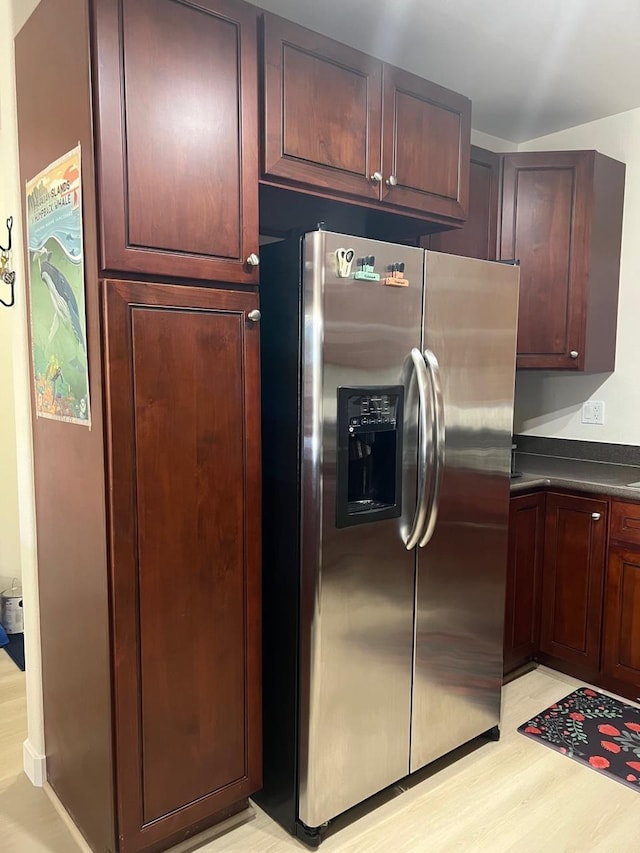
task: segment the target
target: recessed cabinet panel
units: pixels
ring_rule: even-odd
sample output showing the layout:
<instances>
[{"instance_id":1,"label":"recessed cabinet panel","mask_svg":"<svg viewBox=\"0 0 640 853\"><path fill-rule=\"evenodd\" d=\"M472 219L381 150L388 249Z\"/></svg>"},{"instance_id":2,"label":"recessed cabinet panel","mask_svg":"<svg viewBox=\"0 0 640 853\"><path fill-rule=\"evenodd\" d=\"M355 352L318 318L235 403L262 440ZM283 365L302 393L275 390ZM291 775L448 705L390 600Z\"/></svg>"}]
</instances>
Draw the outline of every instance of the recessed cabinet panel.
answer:
<instances>
[{"instance_id":1,"label":"recessed cabinet panel","mask_svg":"<svg viewBox=\"0 0 640 853\"><path fill-rule=\"evenodd\" d=\"M417 190L457 200L459 184L459 156L458 145L460 134L460 115L401 91L396 91L395 117L396 129L394 174L400 186L412 186ZM435 137L443 143L438 160L433 157L433 141Z\"/></svg>"},{"instance_id":2,"label":"recessed cabinet panel","mask_svg":"<svg viewBox=\"0 0 640 853\"><path fill-rule=\"evenodd\" d=\"M608 506L606 502L583 497L551 493L547 494L541 616L540 648L543 653L580 667L579 672L598 674L600 662L600 644L607 517Z\"/></svg>"},{"instance_id":3,"label":"recessed cabinet panel","mask_svg":"<svg viewBox=\"0 0 640 853\"><path fill-rule=\"evenodd\" d=\"M464 221L468 212L469 169L470 151L470 118L471 104L466 98L393 66L384 65L383 117L383 174L382 197L386 203Z\"/></svg>"},{"instance_id":4,"label":"recessed cabinet panel","mask_svg":"<svg viewBox=\"0 0 640 853\"><path fill-rule=\"evenodd\" d=\"M243 460L242 315L144 306L131 309L136 457L137 581L139 592L140 691L145 824L218 789L245 774L244 713L244 610L245 560L243 538L243 495L235 485L244 479ZM175 636L190 638L187 656ZM162 369L148 354L161 353ZM171 464L158 464L168 454Z\"/></svg>"},{"instance_id":5,"label":"recessed cabinet panel","mask_svg":"<svg viewBox=\"0 0 640 853\"><path fill-rule=\"evenodd\" d=\"M102 267L107 270L254 284L258 281L257 269L246 264L246 258L258 249L257 170L257 104L256 9L237 0L202 0L197 5L183 0L103 0L95 5L98 173L100 184Z\"/></svg>"},{"instance_id":6,"label":"recessed cabinet panel","mask_svg":"<svg viewBox=\"0 0 640 853\"><path fill-rule=\"evenodd\" d=\"M504 671L508 672L525 663L533 657L537 648L544 524L544 495L534 494L511 498L510 504L505 626Z\"/></svg>"},{"instance_id":7,"label":"recessed cabinet panel","mask_svg":"<svg viewBox=\"0 0 640 853\"><path fill-rule=\"evenodd\" d=\"M604 675L632 685L640 693L640 620L637 615L640 611L640 553L613 547L610 552L607 573L604 637Z\"/></svg>"},{"instance_id":8,"label":"recessed cabinet panel","mask_svg":"<svg viewBox=\"0 0 640 853\"><path fill-rule=\"evenodd\" d=\"M568 312L571 282L572 220L574 193L574 175L571 169L520 169L517 174L514 207L514 240L509 253L511 257L519 259L521 264L521 281L518 335L518 354L523 355L529 353L563 355L568 351Z\"/></svg>"},{"instance_id":9,"label":"recessed cabinet panel","mask_svg":"<svg viewBox=\"0 0 640 853\"><path fill-rule=\"evenodd\" d=\"M618 640L619 644L619 661L621 666L634 670L640 674L640 620L636 617L640 610L640 561L636 557L622 561L620 584L620 601L622 605L620 615Z\"/></svg>"},{"instance_id":10,"label":"recessed cabinet panel","mask_svg":"<svg viewBox=\"0 0 640 853\"><path fill-rule=\"evenodd\" d=\"M370 199L379 199L380 187L371 177L380 168L381 105L382 65L378 60L266 12L263 17L264 95L264 152L263 175L277 182L292 183Z\"/></svg>"},{"instance_id":11,"label":"recessed cabinet panel","mask_svg":"<svg viewBox=\"0 0 640 853\"><path fill-rule=\"evenodd\" d=\"M327 166L360 175L367 171L367 76L285 44L283 51L284 76L283 155ZM333 93L331 99L326 96L328 89ZM309 112L310 106L314 117L311 122ZM300 116L307 117L300 122ZM341 132L336 132L339 124Z\"/></svg>"},{"instance_id":12,"label":"recessed cabinet panel","mask_svg":"<svg viewBox=\"0 0 640 853\"><path fill-rule=\"evenodd\" d=\"M130 246L232 258L240 257L240 133L238 107L240 92L239 74L228 73L237 68L239 55L239 25L175 0L128 0L124 7L124 95L127 144L126 174Z\"/></svg>"}]
</instances>

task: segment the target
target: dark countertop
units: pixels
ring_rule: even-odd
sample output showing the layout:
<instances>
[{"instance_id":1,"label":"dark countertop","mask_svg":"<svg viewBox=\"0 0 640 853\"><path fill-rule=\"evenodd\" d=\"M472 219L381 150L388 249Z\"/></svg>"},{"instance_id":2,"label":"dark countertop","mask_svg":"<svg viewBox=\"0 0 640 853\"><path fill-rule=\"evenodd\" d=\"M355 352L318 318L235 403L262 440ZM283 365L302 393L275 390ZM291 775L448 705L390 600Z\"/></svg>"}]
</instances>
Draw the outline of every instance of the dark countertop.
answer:
<instances>
[{"instance_id":1,"label":"dark countertop","mask_svg":"<svg viewBox=\"0 0 640 853\"><path fill-rule=\"evenodd\" d=\"M558 488L587 493L607 495L629 500L640 501L640 466L618 464L607 462L586 461L574 459L517 452L516 457L516 470L523 475L511 481L511 494L514 495L544 488ZM638 483L637 487L630 487L629 483Z\"/></svg>"}]
</instances>

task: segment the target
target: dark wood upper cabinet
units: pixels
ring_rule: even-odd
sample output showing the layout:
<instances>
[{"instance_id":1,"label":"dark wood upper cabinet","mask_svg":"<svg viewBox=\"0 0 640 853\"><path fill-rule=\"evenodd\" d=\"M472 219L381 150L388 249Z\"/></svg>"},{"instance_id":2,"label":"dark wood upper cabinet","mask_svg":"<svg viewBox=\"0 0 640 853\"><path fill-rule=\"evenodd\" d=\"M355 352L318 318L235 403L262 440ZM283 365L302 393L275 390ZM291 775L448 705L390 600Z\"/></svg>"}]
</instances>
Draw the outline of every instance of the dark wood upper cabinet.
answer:
<instances>
[{"instance_id":1,"label":"dark wood upper cabinet","mask_svg":"<svg viewBox=\"0 0 640 853\"><path fill-rule=\"evenodd\" d=\"M537 650L539 627L540 588L544 540L544 518L545 494L535 493L511 498L510 504L504 645L504 673L509 672L533 658Z\"/></svg>"},{"instance_id":2,"label":"dark wood upper cabinet","mask_svg":"<svg viewBox=\"0 0 640 853\"><path fill-rule=\"evenodd\" d=\"M500 177L500 155L475 146L471 146L469 181L469 212L465 223L461 228L430 235L430 248L451 254L487 260L496 260Z\"/></svg>"},{"instance_id":3,"label":"dark wood upper cabinet","mask_svg":"<svg viewBox=\"0 0 640 853\"><path fill-rule=\"evenodd\" d=\"M540 635L540 649L542 653L574 667L578 677L596 677L600 668L600 647L608 502L587 497L551 493L546 496L545 536Z\"/></svg>"},{"instance_id":4,"label":"dark wood upper cabinet","mask_svg":"<svg viewBox=\"0 0 640 853\"><path fill-rule=\"evenodd\" d=\"M120 833L128 850L146 849L241 801L261 786L260 488L259 329L246 315L258 305L256 294L109 280L103 283L111 531L111 589L113 634L116 774Z\"/></svg>"},{"instance_id":5,"label":"dark wood upper cabinet","mask_svg":"<svg viewBox=\"0 0 640 853\"><path fill-rule=\"evenodd\" d=\"M614 370L625 166L592 150L569 152L518 153L504 155L500 255L503 259L520 259L520 298L517 367L558 368L601 372Z\"/></svg>"},{"instance_id":6,"label":"dark wood upper cabinet","mask_svg":"<svg viewBox=\"0 0 640 853\"><path fill-rule=\"evenodd\" d=\"M380 168L381 146L381 106L382 66L380 62L360 52L276 16L265 13L262 20L264 63L264 176L286 182L295 182L333 192L344 193L370 200L379 199L379 186L369 177Z\"/></svg>"},{"instance_id":7,"label":"dark wood upper cabinet","mask_svg":"<svg viewBox=\"0 0 640 853\"><path fill-rule=\"evenodd\" d=\"M467 98L388 64L384 64L383 77L383 138L381 195L386 203L446 219L464 221L467 216L469 184L469 165L471 104Z\"/></svg>"},{"instance_id":8,"label":"dark wood upper cabinet","mask_svg":"<svg viewBox=\"0 0 640 853\"><path fill-rule=\"evenodd\" d=\"M264 102L263 155L262 175L265 182L314 191L322 195L354 201L436 221L459 222L466 218L471 105L468 99L278 17L264 13L262 27Z\"/></svg>"},{"instance_id":9,"label":"dark wood upper cabinet","mask_svg":"<svg viewBox=\"0 0 640 853\"><path fill-rule=\"evenodd\" d=\"M101 228L101 265L103 270L257 285L258 269L247 263L247 258L258 251L258 180L256 8L236 0L199 0L198 5L180 0L102 0L94 3L94 65L96 81L96 138Z\"/></svg>"}]
</instances>

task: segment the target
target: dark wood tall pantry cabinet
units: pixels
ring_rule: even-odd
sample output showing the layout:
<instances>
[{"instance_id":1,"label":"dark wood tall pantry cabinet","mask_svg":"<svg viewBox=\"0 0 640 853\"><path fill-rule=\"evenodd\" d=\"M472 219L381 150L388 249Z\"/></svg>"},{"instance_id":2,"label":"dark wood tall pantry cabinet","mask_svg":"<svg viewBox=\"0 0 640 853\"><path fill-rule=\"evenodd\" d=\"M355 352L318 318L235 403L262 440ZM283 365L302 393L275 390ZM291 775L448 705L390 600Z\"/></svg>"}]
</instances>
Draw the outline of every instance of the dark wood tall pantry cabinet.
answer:
<instances>
[{"instance_id":1,"label":"dark wood tall pantry cabinet","mask_svg":"<svg viewBox=\"0 0 640 853\"><path fill-rule=\"evenodd\" d=\"M245 808L247 797L261 786L259 334L255 267L243 260L257 250L257 169L255 32L257 10L234 0L94 0L43 0L15 39L21 179L25 181L80 143L82 152L83 226L91 427L34 417L33 426L45 734L48 781L94 850L114 853L159 850Z\"/></svg>"}]
</instances>

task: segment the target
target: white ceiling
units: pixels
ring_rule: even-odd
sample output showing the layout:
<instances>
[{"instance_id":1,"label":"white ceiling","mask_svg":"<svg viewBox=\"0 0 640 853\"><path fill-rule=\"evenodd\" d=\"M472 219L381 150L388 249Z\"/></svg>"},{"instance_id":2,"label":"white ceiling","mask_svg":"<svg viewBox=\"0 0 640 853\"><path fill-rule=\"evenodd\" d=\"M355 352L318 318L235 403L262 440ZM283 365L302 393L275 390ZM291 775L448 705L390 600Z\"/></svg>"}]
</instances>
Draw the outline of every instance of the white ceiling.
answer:
<instances>
[{"instance_id":1,"label":"white ceiling","mask_svg":"<svg viewBox=\"0 0 640 853\"><path fill-rule=\"evenodd\" d=\"M640 0L253 0L258 5L470 97L473 103L473 128L516 143L640 106Z\"/></svg>"}]
</instances>

